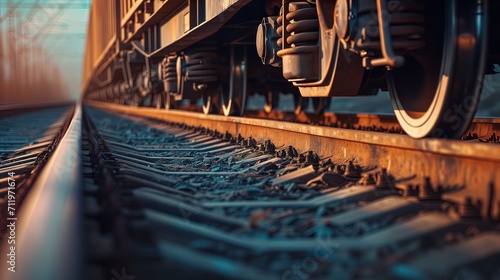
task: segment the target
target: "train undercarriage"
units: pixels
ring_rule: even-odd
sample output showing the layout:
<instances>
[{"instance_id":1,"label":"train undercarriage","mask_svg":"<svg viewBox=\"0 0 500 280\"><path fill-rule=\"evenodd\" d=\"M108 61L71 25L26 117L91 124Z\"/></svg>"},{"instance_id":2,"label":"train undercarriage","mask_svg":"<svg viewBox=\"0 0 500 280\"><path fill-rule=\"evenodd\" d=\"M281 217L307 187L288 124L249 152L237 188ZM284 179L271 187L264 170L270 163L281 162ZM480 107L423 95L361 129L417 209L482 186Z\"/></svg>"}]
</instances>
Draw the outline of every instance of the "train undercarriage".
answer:
<instances>
[{"instance_id":1,"label":"train undercarriage","mask_svg":"<svg viewBox=\"0 0 500 280\"><path fill-rule=\"evenodd\" d=\"M310 0L306 1L274 0L270 1L220 1L230 3L229 7L209 17L211 1L190 1L164 21L146 27L139 37L120 40L120 49L110 63L97 74L86 89L88 98L140 106L147 100L159 109L173 109L182 101L196 102L201 99L203 112L239 116L244 114L248 95L255 93L263 95L266 101L265 110L270 113L278 104L280 92L293 94L297 113L301 112L311 98L315 114L321 114L328 107L331 97L373 95L382 90L389 90L395 114L405 132L412 137L459 138L467 129L474 116L481 94L484 75L493 73L493 65L500 61L500 36L495 35L495 27L500 25L500 5L499 1L455 0L440 1L384 0ZM131 32L125 24L119 32Z\"/></svg>"}]
</instances>

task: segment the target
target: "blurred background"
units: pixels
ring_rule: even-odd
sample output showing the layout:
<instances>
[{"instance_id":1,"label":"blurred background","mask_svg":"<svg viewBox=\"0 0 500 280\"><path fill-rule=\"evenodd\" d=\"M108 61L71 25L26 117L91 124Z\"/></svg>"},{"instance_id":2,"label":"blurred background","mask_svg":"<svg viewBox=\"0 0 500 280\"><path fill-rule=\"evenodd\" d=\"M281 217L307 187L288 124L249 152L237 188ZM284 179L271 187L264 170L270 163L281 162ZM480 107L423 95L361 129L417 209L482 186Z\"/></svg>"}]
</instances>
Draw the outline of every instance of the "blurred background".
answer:
<instances>
[{"instance_id":1,"label":"blurred background","mask_svg":"<svg viewBox=\"0 0 500 280\"><path fill-rule=\"evenodd\" d=\"M0 104L7 104L27 102L31 103L61 100L75 100L79 95L86 28L91 0L0 0Z\"/></svg>"}]
</instances>

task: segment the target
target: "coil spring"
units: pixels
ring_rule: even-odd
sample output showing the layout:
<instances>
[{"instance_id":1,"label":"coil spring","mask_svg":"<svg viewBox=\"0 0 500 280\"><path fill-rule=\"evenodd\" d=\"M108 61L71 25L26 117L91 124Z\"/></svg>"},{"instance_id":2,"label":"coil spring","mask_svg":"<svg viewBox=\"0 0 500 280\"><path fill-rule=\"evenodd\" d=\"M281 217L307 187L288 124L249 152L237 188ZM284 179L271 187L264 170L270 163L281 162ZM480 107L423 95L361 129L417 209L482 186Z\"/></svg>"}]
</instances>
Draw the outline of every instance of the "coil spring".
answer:
<instances>
[{"instance_id":1,"label":"coil spring","mask_svg":"<svg viewBox=\"0 0 500 280\"><path fill-rule=\"evenodd\" d=\"M390 31L393 49L407 50L423 48L425 45L424 37L425 33L425 17L423 13L425 8L424 2L416 1L388 1L388 7L396 7L390 16ZM361 38L356 42L356 46L362 49L380 49L380 44L379 35L377 26L374 22L373 17L373 11L377 9L370 3L362 6L358 12L358 18L364 27L362 29Z\"/></svg>"},{"instance_id":2,"label":"coil spring","mask_svg":"<svg viewBox=\"0 0 500 280\"><path fill-rule=\"evenodd\" d=\"M163 59L162 63L161 74L161 79L163 80L164 84L164 88L165 92L170 93L174 93L178 92L176 87L177 81L176 64L177 56L173 55L167 57Z\"/></svg>"},{"instance_id":3,"label":"coil spring","mask_svg":"<svg viewBox=\"0 0 500 280\"><path fill-rule=\"evenodd\" d=\"M218 81L218 77L217 60L218 62L217 48L214 46L204 46L204 47L197 49L192 50L184 55L185 64L184 67L185 81L190 82L201 84Z\"/></svg>"},{"instance_id":4,"label":"coil spring","mask_svg":"<svg viewBox=\"0 0 500 280\"><path fill-rule=\"evenodd\" d=\"M283 7L281 7L279 16L277 18L277 26L278 24L277 30L277 34L278 34L280 38L277 40L277 44L281 49L283 46L283 42L282 38L283 32Z\"/></svg>"},{"instance_id":5,"label":"coil spring","mask_svg":"<svg viewBox=\"0 0 500 280\"><path fill-rule=\"evenodd\" d=\"M293 2L289 4L289 11L286 16L286 18L289 22L285 30L291 34L286 38L286 42L292 47L311 46L317 43L319 36L319 22L317 16L316 8L308 3L306 2ZM280 27L276 30L281 37L283 33L283 17L281 13L277 20ZM277 43L281 47L283 46L283 42L280 38Z\"/></svg>"}]
</instances>

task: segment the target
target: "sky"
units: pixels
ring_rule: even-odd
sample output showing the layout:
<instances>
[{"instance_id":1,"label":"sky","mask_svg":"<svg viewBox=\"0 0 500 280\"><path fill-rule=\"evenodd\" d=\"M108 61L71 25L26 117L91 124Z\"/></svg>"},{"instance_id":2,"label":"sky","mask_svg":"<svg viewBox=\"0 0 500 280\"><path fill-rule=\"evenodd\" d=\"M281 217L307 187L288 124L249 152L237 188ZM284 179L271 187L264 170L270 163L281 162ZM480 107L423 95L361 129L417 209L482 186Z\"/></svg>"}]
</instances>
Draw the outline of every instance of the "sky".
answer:
<instances>
[{"instance_id":1,"label":"sky","mask_svg":"<svg viewBox=\"0 0 500 280\"><path fill-rule=\"evenodd\" d=\"M10 18L15 17L17 24L22 24L29 35L34 44L38 44L45 49L45 53L49 56L49 60L60 69L62 77L69 85L69 94L76 98L79 94L82 72L82 64L86 31L89 11L91 0L0 0L0 17L2 24L2 29L6 35L9 20L7 18L10 6ZM33 35L38 40L33 40ZM16 7L14 11L11 7Z\"/></svg>"}]
</instances>

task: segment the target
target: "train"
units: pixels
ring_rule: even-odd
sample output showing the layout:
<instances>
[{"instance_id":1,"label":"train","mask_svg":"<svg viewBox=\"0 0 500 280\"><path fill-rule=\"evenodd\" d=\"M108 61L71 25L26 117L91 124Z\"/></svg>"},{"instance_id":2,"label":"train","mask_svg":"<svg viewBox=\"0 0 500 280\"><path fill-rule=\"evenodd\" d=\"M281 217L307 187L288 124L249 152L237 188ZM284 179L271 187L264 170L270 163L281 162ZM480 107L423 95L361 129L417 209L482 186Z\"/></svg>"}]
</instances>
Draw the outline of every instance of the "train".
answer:
<instances>
[{"instance_id":1,"label":"train","mask_svg":"<svg viewBox=\"0 0 500 280\"><path fill-rule=\"evenodd\" d=\"M223 114L227 116L244 116L248 95L257 93L265 97L265 112L272 112L279 103L280 92L292 93L296 112L301 112L310 99L315 113L322 114L329 105L331 97L375 95L382 89L389 92L396 117L403 130L412 138L460 138L468 129L480 100L485 75L493 73L494 65L500 61L500 34L496 29L500 24L500 1L485 0L253 0L93 0L90 12L84 60L82 92L84 98L141 107L149 100L149 104L163 110L170 110L182 103L199 104L204 114Z\"/></svg>"}]
</instances>

